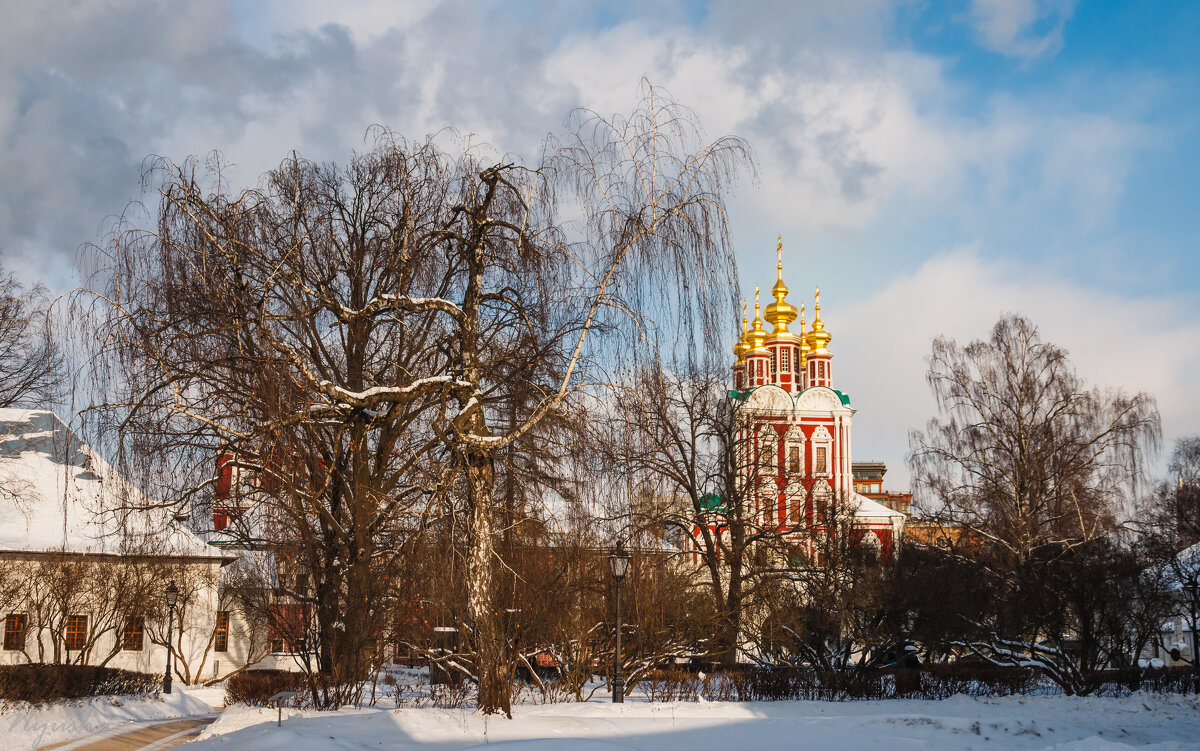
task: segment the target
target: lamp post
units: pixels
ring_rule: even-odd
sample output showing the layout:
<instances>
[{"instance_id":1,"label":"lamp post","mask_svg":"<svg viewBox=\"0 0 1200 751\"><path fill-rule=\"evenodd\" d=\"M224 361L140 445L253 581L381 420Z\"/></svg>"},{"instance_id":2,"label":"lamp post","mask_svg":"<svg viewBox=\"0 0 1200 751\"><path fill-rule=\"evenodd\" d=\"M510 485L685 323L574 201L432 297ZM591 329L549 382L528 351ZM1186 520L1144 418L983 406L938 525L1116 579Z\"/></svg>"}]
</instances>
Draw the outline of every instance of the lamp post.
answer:
<instances>
[{"instance_id":1,"label":"lamp post","mask_svg":"<svg viewBox=\"0 0 1200 751\"><path fill-rule=\"evenodd\" d=\"M171 647L173 624L173 612L177 602L180 591L172 580L167 587L165 595L169 610L168 628L166 638L167 658L163 684L163 692L169 695L172 691L171 662L172 651Z\"/></svg>"},{"instance_id":2,"label":"lamp post","mask_svg":"<svg viewBox=\"0 0 1200 751\"><path fill-rule=\"evenodd\" d=\"M610 554L609 559L615 583L616 621L616 646L614 658L614 676L612 686L612 703L624 703L624 682L622 668L622 625L620 611L621 600L620 595L622 581L627 571L630 555L624 548L623 541L619 540L616 549Z\"/></svg>"}]
</instances>

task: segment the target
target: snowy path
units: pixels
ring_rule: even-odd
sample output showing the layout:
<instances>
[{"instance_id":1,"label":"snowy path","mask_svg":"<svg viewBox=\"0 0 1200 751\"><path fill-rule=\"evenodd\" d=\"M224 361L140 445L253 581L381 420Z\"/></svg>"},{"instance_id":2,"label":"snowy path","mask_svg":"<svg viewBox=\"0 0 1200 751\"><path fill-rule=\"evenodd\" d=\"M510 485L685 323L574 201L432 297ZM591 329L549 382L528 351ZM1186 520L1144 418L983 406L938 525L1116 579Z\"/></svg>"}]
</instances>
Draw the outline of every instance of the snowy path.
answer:
<instances>
[{"instance_id":1,"label":"snowy path","mask_svg":"<svg viewBox=\"0 0 1200 751\"><path fill-rule=\"evenodd\" d=\"M223 703L223 688L177 687L174 694L148 698L116 696L69 701L22 711L0 714L0 751L32 751L56 744L55 751L82 748L86 744L141 730L153 724L181 720L210 722L216 716L214 706Z\"/></svg>"},{"instance_id":2,"label":"snowy path","mask_svg":"<svg viewBox=\"0 0 1200 751\"><path fill-rule=\"evenodd\" d=\"M208 718L148 723L143 727L133 730L123 727L104 733L97 734L80 740L57 743L41 747L38 751L166 751L194 739L210 724L216 720L216 714Z\"/></svg>"},{"instance_id":3,"label":"snowy path","mask_svg":"<svg viewBox=\"0 0 1200 751\"><path fill-rule=\"evenodd\" d=\"M437 751L491 747L553 751L757 751L761 749L836 749L840 751L887 749L1052 749L1059 751L1115 751L1123 749L1200 750L1200 697L1134 695L1128 698L1017 697L994 699L953 698L943 701L720 703L629 703L620 707L600 702L517 707L512 720L487 718L462 710L417 709L287 713L282 728L275 728L274 711L235 707L228 710L189 747L189 751L229 749L296 751L382 748Z\"/></svg>"}]
</instances>

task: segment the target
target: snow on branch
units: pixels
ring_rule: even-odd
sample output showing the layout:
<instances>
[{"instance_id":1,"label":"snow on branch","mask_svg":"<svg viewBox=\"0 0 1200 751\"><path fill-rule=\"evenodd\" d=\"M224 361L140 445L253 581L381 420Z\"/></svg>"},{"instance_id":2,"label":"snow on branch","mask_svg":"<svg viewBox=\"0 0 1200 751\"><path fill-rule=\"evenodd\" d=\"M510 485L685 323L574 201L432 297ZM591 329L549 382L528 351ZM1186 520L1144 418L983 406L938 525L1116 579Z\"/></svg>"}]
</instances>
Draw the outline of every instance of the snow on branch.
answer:
<instances>
[{"instance_id":1,"label":"snow on branch","mask_svg":"<svg viewBox=\"0 0 1200 751\"><path fill-rule=\"evenodd\" d=\"M361 308L356 309L347 307L335 301L330 305L340 322L346 323L375 315L380 312L399 310L411 312L422 312L437 311L445 313L460 322L464 320L464 313L456 304L443 298L425 297L413 297L396 294L383 294L374 298Z\"/></svg>"},{"instance_id":2,"label":"snow on branch","mask_svg":"<svg viewBox=\"0 0 1200 751\"><path fill-rule=\"evenodd\" d=\"M365 407L380 403L402 400L428 392L442 390L474 390L472 382L446 375L419 379L405 386L378 386L360 391L351 391L326 380L319 381L316 386L320 392L338 401L356 407Z\"/></svg>"}]
</instances>

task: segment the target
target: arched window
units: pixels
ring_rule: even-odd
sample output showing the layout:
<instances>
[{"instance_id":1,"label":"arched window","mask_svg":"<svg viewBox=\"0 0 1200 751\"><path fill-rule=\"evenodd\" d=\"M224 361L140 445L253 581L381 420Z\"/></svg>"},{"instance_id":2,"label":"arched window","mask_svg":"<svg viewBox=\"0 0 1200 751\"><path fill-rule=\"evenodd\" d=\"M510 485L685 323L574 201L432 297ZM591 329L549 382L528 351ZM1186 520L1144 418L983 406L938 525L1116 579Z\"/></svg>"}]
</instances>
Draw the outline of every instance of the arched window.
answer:
<instances>
[{"instance_id":1,"label":"arched window","mask_svg":"<svg viewBox=\"0 0 1200 751\"><path fill-rule=\"evenodd\" d=\"M760 430L758 443L759 455L758 463L761 474L772 476L776 475L778 470L778 435L773 427L765 424Z\"/></svg>"},{"instance_id":2,"label":"arched window","mask_svg":"<svg viewBox=\"0 0 1200 751\"><path fill-rule=\"evenodd\" d=\"M822 425L813 432L812 439L812 475L819 478L832 476L831 467L833 462L832 451L832 436L827 428Z\"/></svg>"},{"instance_id":3,"label":"arched window","mask_svg":"<svg viewBox=\"0 0 1200 751\"><path fill-rule=\"evenodd\" d=\"M821 518L827 520L831 511L831 507L833 499L833 492L828 482L824 480L820 480L814 485L813 492L813 500L817 515Z\"/></svg>"},{"instance_id":4,"label":"arched window","mask_svg":"<svg viewBox=\"0 0 1200 751\"><path fill-rule=\"evenodd\" d=\"M793 425L788 431L785 437L786 446L785 451L785 468L788 475L800 475L804 473L804 445L805 437L799 425Z\"/></svg>"},{"instance_id":5,"label":"arched window","mask_svg":"<svg viewBox=\"0 0 1200 751\"><path fill-rule=\"evenodd\" d=\"M797 526L801 525L804 519L805 505L806 495L804 486L798 479L794 479L787 484L785 495L786 505L788 509L789 521L793 526Z\"/></svg>"}]
</instances>

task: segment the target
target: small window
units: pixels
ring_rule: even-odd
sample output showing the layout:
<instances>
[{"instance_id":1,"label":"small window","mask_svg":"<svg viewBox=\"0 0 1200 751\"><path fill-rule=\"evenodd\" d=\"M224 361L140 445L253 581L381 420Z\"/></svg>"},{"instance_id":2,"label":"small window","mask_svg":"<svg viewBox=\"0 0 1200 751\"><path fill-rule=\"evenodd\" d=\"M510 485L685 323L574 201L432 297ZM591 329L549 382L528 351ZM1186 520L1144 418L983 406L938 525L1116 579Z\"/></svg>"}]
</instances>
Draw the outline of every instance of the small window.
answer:
<instances>
[{"instance_id":1,"label":"small window","mask_svg":"<svg viewBox=\"0 0 1200 751\"><path fill-rule=\"evenodd\" d=\"M773 378L776 375L778 371L779 348L773 348L770 361L770 371Z\"/></svg>"},{"instance_id":2,"label":"small window","mask_svg":"<svg viewBox=\"0 0 1200 751\"><path fill-rule=\"evenodd\" d=\"M87 641L87 630L88 616L84 615L70 615L67 619L67 623L65 637L65 648L70 651L79 651L84 649Z\"/></svg>"},{"instance_id":3,"label":"small window","mask_svg":"<svg viewBox=\"0 0 1200 751\"><path fill-rule=\"evenodd\" d=\"M815 449L815 461L814 472L820 474L827 473L827 447L822 446Z\"/></svg>"},{"instance_id":4,"label":"small window","mask_svg":"<svg viewBox=\"0 0 1200 751\"><path fill-rule=\"evenodd\" d=\"M27 622L27 616L24 614L10 614L6 616L5 625L3 649L7 650L23 650L25 645Z\"/></svg>"},{"instance_id":5,"label":"small window","mask_svg":"<svg viewBox=\"0 0 1200 751\"><path fill-rule=\"evenodd\" d=\"M214 644L214 652L224 652L228 651L229 615L229 611L218 611L216 621Z\"/></svg>"},{"instance_id":6,"label":"small window","mask_svg":"<svg viewBox=\"0 0 1200 751\"><path fill-rule=\"evenodd\" d=\"M127 620L124 628L122 632L122 650L127 651L142 651L144 644L144 620L140 617L134 617Z\"/></svg>"},{"instance_id":7,"label":"small window","mask_svg":"<svg viewBox=\"0 0 1200 751\"><path fill-rule=\"evenodd\" d=\"M800 447L796 445L790 445L788 451L788 471L791 473L798 473L801 471L800 464Z\"/></svg>"}]
</instances>

